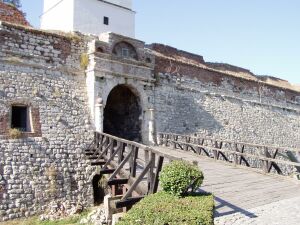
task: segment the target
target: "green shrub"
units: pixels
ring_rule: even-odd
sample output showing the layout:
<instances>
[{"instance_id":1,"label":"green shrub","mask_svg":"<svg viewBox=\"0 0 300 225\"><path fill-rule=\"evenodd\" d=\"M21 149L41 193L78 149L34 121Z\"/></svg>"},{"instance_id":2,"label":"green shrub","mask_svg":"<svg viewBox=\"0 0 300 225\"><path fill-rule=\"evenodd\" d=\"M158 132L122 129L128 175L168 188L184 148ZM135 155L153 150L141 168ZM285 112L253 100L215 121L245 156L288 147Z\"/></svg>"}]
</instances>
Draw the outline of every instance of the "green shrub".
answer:
<instances>
[{"instance_id":1,"label":"green shrub","mask_svg":"<svg viewBox=\"0 0 300 225\"><path fill-rule=\"evenodd\" d=\"M200 195L188 196L183 198L179 198L165 192L160 192L153 195L148 196L135 205L133 207L117 224L118 225L187 225L213 225L213 215L214 201L213 196L209 194L205 195Z\"/></svg>"},{"instance_id":2,"label":"green shrub","mask_svg":"<svg viewBox=\"0 0 300 225\"><path fill-rule=\"evenodd\" d=\"M192 193L193 192L200 187L203 181L204 177L202 173L198 167L187 162L183 161L174 161L169 164L165 166L162 170L160 174L160 184L164 191L168 193L172 194L176 196L183 196L187 194L190 188Z\"/></svg>"}]
</instances>

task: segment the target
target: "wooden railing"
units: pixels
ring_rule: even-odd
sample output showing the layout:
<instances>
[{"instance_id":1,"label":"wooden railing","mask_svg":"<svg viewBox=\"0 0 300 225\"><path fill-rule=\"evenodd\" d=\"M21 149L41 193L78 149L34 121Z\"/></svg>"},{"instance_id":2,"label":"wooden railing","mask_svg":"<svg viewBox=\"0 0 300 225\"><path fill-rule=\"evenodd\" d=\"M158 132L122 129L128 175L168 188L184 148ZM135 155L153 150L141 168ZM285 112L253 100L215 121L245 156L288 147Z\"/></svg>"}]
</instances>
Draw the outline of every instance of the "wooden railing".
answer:
<instances>
[{"instance_id":1,"label":"wooden railing","mask_svg":"<svg viewBox=\"0 0 300 225\"><path fill-rule=\"evenodd\" d=\"M227 140L220 140L202 136L198 134L192 135L185 135L166 133L158 133L159 145L187 151L191 151L199 155L203 155L217 160L221 160L229 162L235 165L240 165L261 170L265 173L276 173L281 175L290 176L295 175L299 176L300 172L300 164L296 159L295 155L298 154L299 150L290 148L285 148L274 146L269 146L252 144L240 142L236 142Z\"/></svg>"},{"instance_id":2,"label":"wooden railing","mask_svg":"<svg viewBox=\"0 0 300 225\"><path fill-rule=\"evenodd\" d=\"M175 160L179 160L181 159L172 156L166 155L150 147L134 142L126 140L106 134L95 132L94 141L86 151L86 155L90 160L92 166L101 166L100 173L102 175L108 175L108 185L111 186L112 195L122 195L122 198L116 202L116 208L129 207L137 202L146 195L157 192L159 181L159 174L162 168L164 162L169 162ZM121 189L122 193L117 193Z\"/></svg>"}]
</instances>

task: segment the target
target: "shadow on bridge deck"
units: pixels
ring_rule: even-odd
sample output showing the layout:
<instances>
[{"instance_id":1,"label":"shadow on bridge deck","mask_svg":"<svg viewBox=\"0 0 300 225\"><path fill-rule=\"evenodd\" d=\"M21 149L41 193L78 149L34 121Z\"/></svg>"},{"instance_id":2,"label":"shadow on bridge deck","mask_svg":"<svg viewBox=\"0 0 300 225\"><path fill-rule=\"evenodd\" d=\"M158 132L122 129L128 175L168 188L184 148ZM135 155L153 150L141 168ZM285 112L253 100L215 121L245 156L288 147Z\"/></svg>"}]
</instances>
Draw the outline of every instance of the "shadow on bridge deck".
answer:
<instances>
[{"instance_id":1,"label":"shadow on bridge deck","mask_svg":"<svg viewBox=\"0 0 300 225\"><path fill-rule=\"evenodd\" d=\"M241 213L250 218L256 218L255 214L251 213L251 209L261 206L287 199L293 198L300 195L300 182L289 178L260 173L253 170L238 166L236 167L231 164L228 164L221 161L216 161L212 159L194 154L194 153L178 150L174 150L163 147L155 147L158 151L190 161L197 161L200 168L203 171L205 178L200 191L213 193L215 197L215 206L216 204L215 216L219 217L240 212Z\"/></svg>"},{"instance_id":2,"label":"shadow on bridge deck","mask_svg":"<svg viewBox=\"0 0 300 225\"><path fill-rule=\"evenodd\" d=\"M249 211L246 210L230 203L218 197L215 197L215 204L216 204L214 217L219 217L228 215L236 213L241 213L246 216L250 218L256 218L257 216Z\"/></svg>"}]
</instances>

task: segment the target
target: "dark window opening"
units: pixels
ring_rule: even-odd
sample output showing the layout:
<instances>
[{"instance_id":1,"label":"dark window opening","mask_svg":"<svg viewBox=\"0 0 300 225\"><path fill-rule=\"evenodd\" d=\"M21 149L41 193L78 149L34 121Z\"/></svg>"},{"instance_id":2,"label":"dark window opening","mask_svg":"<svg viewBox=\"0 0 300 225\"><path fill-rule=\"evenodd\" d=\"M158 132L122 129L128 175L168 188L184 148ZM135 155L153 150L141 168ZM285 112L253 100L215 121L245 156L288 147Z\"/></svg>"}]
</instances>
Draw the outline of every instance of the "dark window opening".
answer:
<instances>
[{"instance_id":1,"label":"dark window opening","mask_svg":"<svg viewBox=\"0 0 300 225\"><path fill-rule=\"evenodd\" d=\"M12 106L11 121L11 128L14 128L24 132L30 132L30 122L28 113L29 111L27 106Z\"/></svg>"},{"instance_id":2,"label":"dark window opening","mask_svg":"<svg viewBox=\"0 0 300 225\"><path fill-rule=\"evenodd\" d=\"M149 63L151 63L152 62L150 58L146 58L146 62Z\"/></svg>"},{"instance_id":3,"label":"dark window opening","mask_svg":"<svg viewBox=\"0 0 300 225\"><path fill-rule=\"evenodd\" d=\"M105 25L109 25L109 17L104 16L106 17L104 17L104 22L103 22Z\"/></svg>"},{"instance_id":4,"label":"dark window opening","mask_svg":"<svg viewBox=\"0 0 300 225\"><path fill-rule=\"evenodd\" d=\"M104 51L101 47L97 47L96 50L96 52L103 53L104 53Z\"/></svg>"},{"instance_id":5,"label":"dark window opening","mask_svg":"<svg viewBox=\"0 0 300 225\"><path fill-rule=\"evenodd\" d=\"M119 57L131 59L138 60L138 56L135 47L129 43L125 42L118 42L114 47L112 53L117 56Z\"/></svg>"},{"instance_id":6,"label":"dark window opening","mask_svg":"<svg viewBox=\"0 0 300 225\"><path fill-rule=\"evenodd\" d=\"M122 57L127 58L129 57L129 49L127 48L122 48Z\"/></svg>"}]
</instances>

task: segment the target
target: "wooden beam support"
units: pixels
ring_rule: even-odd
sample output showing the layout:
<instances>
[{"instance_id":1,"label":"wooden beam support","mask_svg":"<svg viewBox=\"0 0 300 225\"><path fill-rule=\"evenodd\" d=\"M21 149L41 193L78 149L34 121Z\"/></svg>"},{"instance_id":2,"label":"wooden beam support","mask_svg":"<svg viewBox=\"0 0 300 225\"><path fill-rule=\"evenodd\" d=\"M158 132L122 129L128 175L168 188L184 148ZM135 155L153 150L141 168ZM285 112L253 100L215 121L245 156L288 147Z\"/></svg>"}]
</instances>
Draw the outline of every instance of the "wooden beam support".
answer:
<instances>
[{"instance_id":1,"label":"wooden beam support","mask_svg":"<svg viewBox=\"0 0 300 225\"><path fill-rule=\"evenodd\" d=\"M131 197L123 200L117 201L116 200L115 206L116 204L116 208L130 207L135 204L137 203L144 198L144 196L140 196L138 197Z\"/></svg>"},{"instance_id":2,"label":"wooden beam support","mask_svg":"<svg viewBox=\"0 0 300 225\"><path fill-rule=\"evenodd\" d=\"M107 181L109 182L107 182L109 186L114 185L119 185L126 184L128 183L128 179L126 178L114 178L109 180Z\"/></svg>"}]
</instances>

